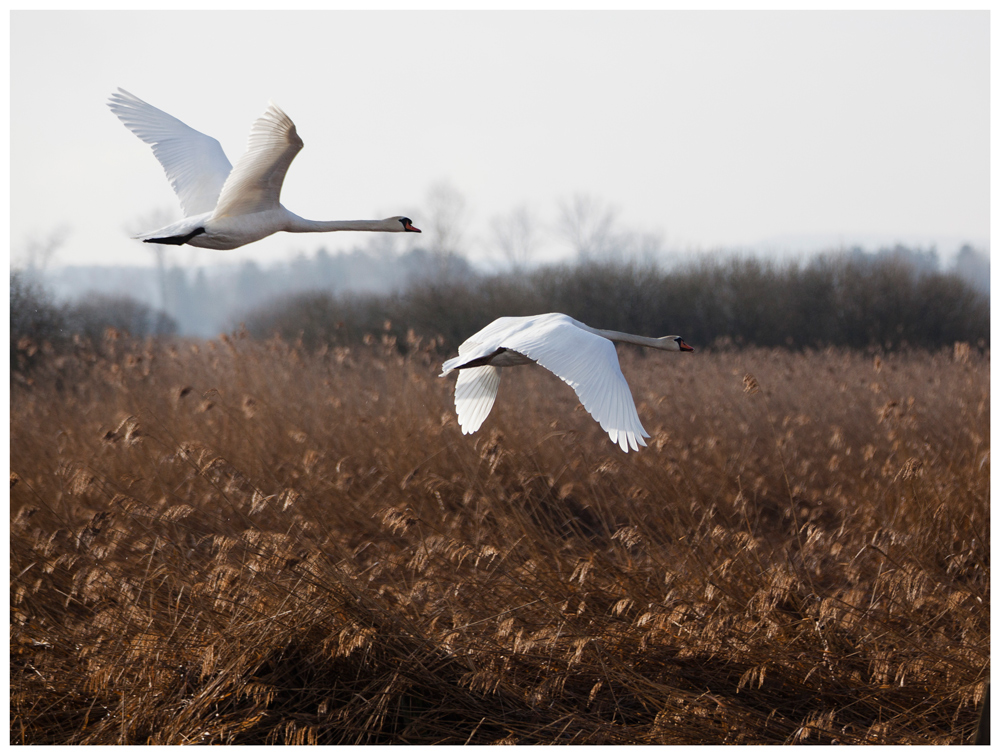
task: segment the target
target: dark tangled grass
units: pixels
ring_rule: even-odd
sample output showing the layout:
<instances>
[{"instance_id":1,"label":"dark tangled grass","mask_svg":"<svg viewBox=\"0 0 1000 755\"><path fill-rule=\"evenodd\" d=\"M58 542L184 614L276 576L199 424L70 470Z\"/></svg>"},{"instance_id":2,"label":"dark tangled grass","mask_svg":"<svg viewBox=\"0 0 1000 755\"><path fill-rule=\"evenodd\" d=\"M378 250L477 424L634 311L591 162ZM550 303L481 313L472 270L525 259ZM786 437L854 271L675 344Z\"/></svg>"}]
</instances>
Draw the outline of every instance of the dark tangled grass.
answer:
<instances>
[{"instance_id":1,"label":"dark tangled grass","mask_svg":"<svg viewBox=\"0 0 1000 755\"><path fill-rule=\"evenodd\" d=\"M876 357L834 350L801 354L771 350L665 355L620 351L651 445L623 455L578 404L570 388L539 368L508 369L494 412L476 436L461 436L450 404L453 380L439 379L436 345L412 338L403 357L388 336L365 347L308 354L291 343L230 338L206 343L142 344L123 339L47 361L30 378L11 381L11 741L26 743L960 743L971 737L989 668L989 357L966 349Z\"/></svg>"}]
</instances>

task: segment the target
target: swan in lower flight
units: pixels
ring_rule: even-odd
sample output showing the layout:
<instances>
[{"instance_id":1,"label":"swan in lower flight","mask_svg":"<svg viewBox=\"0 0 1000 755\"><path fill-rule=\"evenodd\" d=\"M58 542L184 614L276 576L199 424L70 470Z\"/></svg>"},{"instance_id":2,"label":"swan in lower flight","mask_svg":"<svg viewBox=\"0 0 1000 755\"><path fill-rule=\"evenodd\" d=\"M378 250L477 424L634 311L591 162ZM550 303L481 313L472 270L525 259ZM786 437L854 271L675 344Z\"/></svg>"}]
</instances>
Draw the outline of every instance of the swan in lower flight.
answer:
<instances>
[{"instance_id":1,"label":"swan in lower flight","mask_svg":"<svg viewBox=\"0 0 1000 755\"><path fill-rule=\"evenodd\" d=\"M679 336L651 338L612 331L594 329L564 314L551 313L536 316L499 318L464 342L459 348L459 355L443 363L441 377L454 370L459 370L455 391L456 411L463 434L470 434L479 429L494 404L500 380L500 368L535 363L551 371L575 390L582 404L609 435L626 453L646 444L642 438L649 436L641 425L629 387L621 371L614 342L629 343L667 351L695 351Z\"/></svg>"},{"instance_id":2,"label":"swan in lower flight","mask_svg":"<svg viewBox=\"0 0 1000 755\"><path fill-rule=\"evenodd\" d=\"M320 221L307 220L290 212L278 202L287 169L304 144L291 119L272 102L252 126L246 153L232 166L218 141L194 129L120 88L110 96L108 106L130 131L152 148L180 201L185 217L176 223L135 237L149 243L195 246L223 250L234 249L281 231L296 232L368 231L421 233L408 217L396 216L382 220Z\"/></svg>"}]
</instances>

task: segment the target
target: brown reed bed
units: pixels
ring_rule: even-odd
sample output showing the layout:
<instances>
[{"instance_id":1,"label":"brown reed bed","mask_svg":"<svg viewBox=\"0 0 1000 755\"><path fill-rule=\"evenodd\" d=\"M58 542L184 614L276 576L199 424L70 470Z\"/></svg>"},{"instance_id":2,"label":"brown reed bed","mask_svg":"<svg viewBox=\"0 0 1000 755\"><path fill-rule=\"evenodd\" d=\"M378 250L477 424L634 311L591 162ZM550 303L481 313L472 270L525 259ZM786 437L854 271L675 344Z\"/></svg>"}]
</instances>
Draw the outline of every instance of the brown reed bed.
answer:
<instances>
[{"instance_id":1,"label":"brown reed bed","mask_svg":"<svg viewBox=\"0 0 1000 755\"><path fill-rule=\"evenodd\" d=\"M620 351L651 445L623 455L580 407L569 388L541 369L508 370L494 411L479 435L461 436L450 404L453 380L439 379L437 345L411 338L403 357L389 336L363 347L308 354L292 343L239 338L158 345L111 339L102 348L49 359L30 377L11 381L11 741L25 743L524 743L960 743L970 739L989 672L989 359L968 349L874 356L848 352L703 351L689 357Z\"/></svg>"}]
</instances>

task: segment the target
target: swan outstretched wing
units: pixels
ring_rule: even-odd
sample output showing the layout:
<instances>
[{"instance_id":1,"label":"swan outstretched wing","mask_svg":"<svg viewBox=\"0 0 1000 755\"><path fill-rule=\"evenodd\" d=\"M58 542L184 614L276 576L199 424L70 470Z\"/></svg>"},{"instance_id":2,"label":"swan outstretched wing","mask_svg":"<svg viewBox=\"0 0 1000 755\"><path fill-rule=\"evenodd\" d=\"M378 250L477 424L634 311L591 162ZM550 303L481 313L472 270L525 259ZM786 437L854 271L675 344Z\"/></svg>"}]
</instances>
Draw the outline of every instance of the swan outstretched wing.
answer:
<instances>
[{"instance_id":1,"label":"swan outstretched wing","mask_svg":"<svg viewBox=\"0 0 1000 755\"><path fill-rule=\"evenodd\" d=\"M478 430L488 415L495 401L500 380L500 369L488 365L460 370L455 389L455 402L458 419L463 434L471 434Z\"/></svg>"},{"instance_id":2,"label":"swan outstretched wing","mask_svg":"<svg viewBox=\"0 0 1000 755\"><path fill-rule=\"evenodd\" d=\"M459 423L463 434L471 434L479 429L491 410L497 394L500 378L500 368L485 365L459 370L455 388L455 405ZM501 334L509 328L508 324L515 318L500 318L465 341L459 348L459 356L446 361L442 366L442 376L473 359L491 354L497 350Z\"/></svg>"},{"instance_id":3,"label":"swan outstretched wing","mask_svg":"<svg viewBox=\"0 0 1000 755\"><path fill-rule=\"evenodd\" d=\"M500 346L523 354L552 372L574 389L585 408L623 451L638 450L639 445L645 446L644 437L649 437L640 422L629 387L621 371L614 344L608 339L578 328L569 317L554 318L514 332L504 338Z\"/></svg>"},{"instance_id":4,"label":"swan outstretched wing","mask_svg":"<svg viewBox=\"0 0 1000 755\"><path fill-rule=\"evenodd\" d=\"M486 353L491 353L501 346L504 337L511 331L521 327L530 327L530 323L535 318L523 317L500 317L466 340L458 348L459 355L464 357L471 354L475 351L482 351Z\"/></svg>"},{"instance_id":5,"label":"swan outstretched wing","mask_svg":"<svg viewBox=\"0 0 1000 755\"><path fill-rule=\"evenodd\" d=\"M458 356L445 361L442 365L441 377L446 376L450 372L473 360L493 354L500 348L505 336L519 327L530 326L530 321L535 318L521 317L500 317L464 341L458 348Z\"/></svg>"},{"instance_id":6,"label":"swan outstretched wing","mask_svg":"<svg viewBox=\"0 0 1000 755\"><path fill-rule=\"evenodd\" d=\"M237 162L224 185L214 214L216 218L254 213L277 208L284 179L291 162L304 145L291 119L271 102L264 114L254 122L249 136L247 151Z\"/></svg>"},{"instance_id":7,"label":"swan outstretched wing","mask_svg":"<svg viewBox=\"0 0 1000 755\"><path fill-rule=\"evenodd\" d=\"M130 131L152 148L179 200L185 217L212 211L215 207L223 186L233 168L218 141L188 126L179 120L141 100L123 89L111 95L108 106Z\"/></svg>"}]
</instances>

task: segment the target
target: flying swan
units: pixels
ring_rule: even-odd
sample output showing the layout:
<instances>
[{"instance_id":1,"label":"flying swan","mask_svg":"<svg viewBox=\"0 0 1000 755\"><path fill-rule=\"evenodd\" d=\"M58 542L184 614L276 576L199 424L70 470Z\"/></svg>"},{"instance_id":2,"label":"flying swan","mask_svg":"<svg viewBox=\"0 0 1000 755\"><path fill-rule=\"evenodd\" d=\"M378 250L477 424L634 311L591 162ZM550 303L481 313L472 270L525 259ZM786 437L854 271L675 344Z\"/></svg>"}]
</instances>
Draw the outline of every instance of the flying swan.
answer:
<instances>
[{"instance_id":1,"label":"flying swan","mask_svg":"<svg viewBox=\"0 0 1000 755\"><path fill-rule=\"evenodd\" d=\"M397 216L382 220L320 221L307 220L292 213L279 203L280 191L289 165L304 145L290 118L272 102L252 126L246 152L233 167L217 140L191 128L179 120L119 88L109 99L108 106L130 131L151 147L179 199L185 217L176 223L133 237L149 243L193 246L221 250L234 249L280 231L295 232L368 231L421 233L408 217Z\"/></svg>"},{"instance_id":2,"label":"flying swan","mask_svg":"<svg viewBox=\"0 0 1000 755\"><path fill-rule=\"evenodd\" d=\"M459 348L459 355L443 363L441 377L454 370L459 371L455 389L455 402L458 418L463 434L470 434L479 429L494 404L500 379L500 368L536 362L552 372L575 390L582 404L624 452L646 445L643 438L649 436L641 425L629 387L621 371L614 342L628 343L669 351L695 351L679 336L651 338L592 328L564 314L552 313L536 316L499 318L464 342Z\"/></svg>"}]
</instances>

